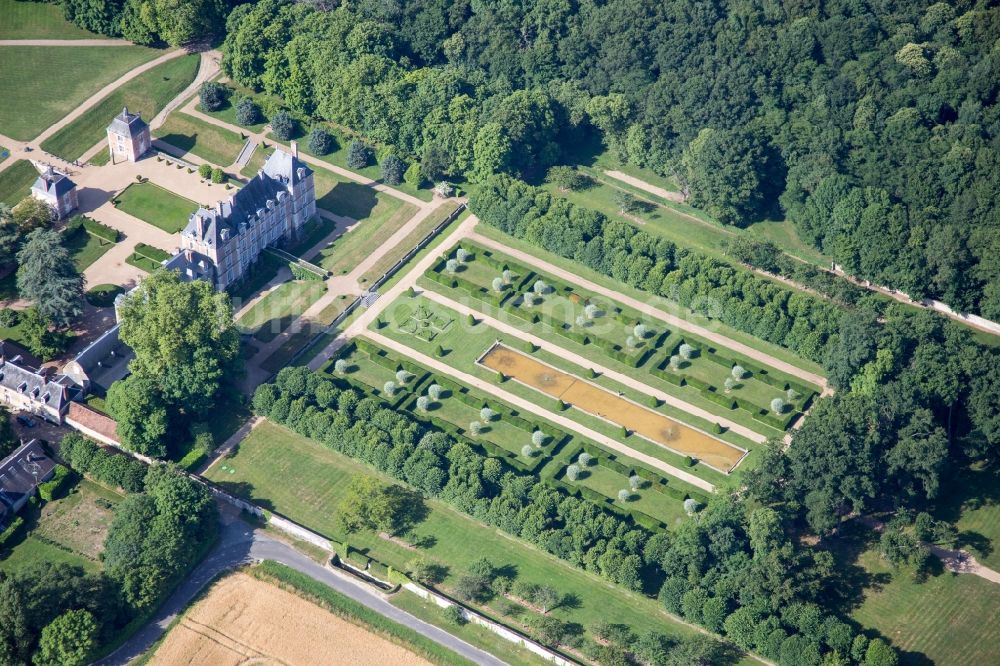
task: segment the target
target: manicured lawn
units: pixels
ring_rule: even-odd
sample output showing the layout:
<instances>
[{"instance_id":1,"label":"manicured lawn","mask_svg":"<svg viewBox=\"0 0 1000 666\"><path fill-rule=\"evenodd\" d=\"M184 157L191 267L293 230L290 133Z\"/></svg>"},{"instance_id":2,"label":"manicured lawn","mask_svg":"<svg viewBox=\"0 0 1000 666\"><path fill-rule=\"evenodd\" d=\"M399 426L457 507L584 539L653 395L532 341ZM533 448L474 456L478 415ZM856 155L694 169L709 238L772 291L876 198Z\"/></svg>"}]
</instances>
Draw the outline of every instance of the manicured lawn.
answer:
<instances>
[{"instance_id":1,"label":"manicured lawn","mask_svg":"<svg viewBox=\"0 0 1000 666\"><path fill-rule=\"evenodd\" d=\"M841 565L852 569L846 575L853 581L865 581L863 598L850 615L862 625L879 631L902 651L901 663L905 665L946 664L961 664L965 666L989 666L996 663L996 646L1000 644L1000 586L973 575L941 572L922 583L913 582L908 572L903 571L894 576L891 566L878 555L875 542L868 533L862 536L845 537L845 541L860 554L840 552Z\"/></svg>"},{"instance_id":2,"label":"manicured lawn","mask_svg":"<svg viewBox=\"0 0 1000 666\"><path fill-rule=\"evenodd\" d=\"M347 274L360 262L383 245L395 233L406 224L416 211L415 207L378 192L377 197L373 196L376 205L362 217L360 222L308 260L336 274ZM357 190L362 196L376 195L375 191L364 186L348 183L343 183L337 187L348 187L353 191ZM317 193L320 184L317 180Z\"/></svg>"},{"instance_id":3,"label":"manicured lawn","mask_svg":"<svg viewBox=\"0 0 1000 666\"><path fill-rule=\"evenodd\" d=\"M377 321L369 328L432 358L436 357L439 344L446 352L440 360L457 371L474 376L492 384L496 382L496 373L475 362L497 339L519 350L525 345L522 339L505 334L482 323L470 328L463 317L454 311L420 297L410 299L404 296L388 306L382 318L386 325L379 329ZM686 468L685 458L658 445L636 436L622 438L620 428L602 419L577 409L571 409L561 413L568 418L640 452L680 468ZM399 327L418 307L424 307L456 321L449 329L429 342ZM532 388L515 381L506 381L498 387L507 392L537 404L550 412L556 409L554 401L550 402ZM722 440L750 450L751 454L731 476L738 476L756 461L753 451L757 444L747 439L728 431L716 437ZM585 377L586 370L569 363L553 352L538 350L533 356L577 377ZM658 411L679 422L711 432L713 424L674 408L661 405ZM633 389L603 377L591 381L645 404L646 400ZM725 482L729 477L708 467L696 464L688 471L717 485Z\"/></svg>"},{"instance_id":4,"label":"manicured lawn","mask_svg":"<svg viewBox=\"0 0 1000 666\"><path fill-rule=\"evenodd\" d=\"M948 484L950 491L944 494L935 513L938 518L954 523L959 531L958 546L973 553L977 560L994 569L1000 569L1000 474L994 469L984 468L979 465L961 472Z\"/></svg>"},{"instance_id":5,"label":"manicured lawn","mask_svg":"<svg viewBox=\"0 0 1000 666\"><path fill-rule=\"evenodd\" d=\"M406 538L424 546L416 552L366 531L353 533L348 538L351 548L366 551L370 556L401 570L407 570L407 563L420 554L447 567L446 588L478 558L487 557L497 566L511 566L519 579L539 584L556 584L562 593L575 595L580 602L573 607L563 606L550 611L554 617L589 627L599 621L629 624L637 632L653 630L676 636L692 636L693 630L672 621L656 601L621 589L467 517L436 501L427 501L429 514ZM380 476L375 472L335 452L273 424L265 423L254 430L239 446L234 456L220 461L207 473L208 477L233 492L251 499L327 536L343 539L337 524L336 510L352 477L358 475Z\"/></svg>"},{"instance_id":6,"label":"manicured lawn","mask_svg":"<svg viewBox=\"0 0 1000 666\"><path fill-rule=\"evenodd\" d=\"M389 600L393 605L428 623L441 628L464 641L500 658L511 666L548 666L552 664L524 648L500 637L484 627L470 623L458 626L445 619L441 608L432 602L423 600L415 594L406 590L403 590L391 596Z\"/></svg>"},{"instance_id":7,"label":"manicured lawn","mask_svg":"<svg viewBox=\"0 0 1000 666\"><path fill-rule=\"evenodd\" d=\"M404 240L384 255L367 271L359 278L359 282L363 287L371 284L399 261L429 233L457 209L458 204L452 201L442 203L431 215L426 218L406 236Z\"/></svg>"},{"instance_id":8,"label":"manicured lawn","mask_svg":"<svg viewBox=\"0 0 1000 666\"><path fill-rule=\"evenodd\" d=\"M127 106L132 113L138 112L148 122L170 101L194 80L199 66L199 54L190 54L167 61L131 80L110 94L84 114L41 144L42 149L70 161L76 160L97 143L106 140L105 130L111 119Z\"/></svg>"},{"instance_id":9,"label":"manicured lawn","mask_svg":"<svg viewBox=\"0 0 1000 666\"><path fill-rule=\"evenodd\" d=\"M682 502L649 488L641 488L632 492L632 497L624 508L634 508L670 526L678 525L687 519ZM600 493L619 505L618 494L621 489L630 489L628 477L601 465L592 465L583 472L577 481L572 481L563 476L562 480L569 485L576 485L589 488Z\"/></svg>"},{"instance_id":10,"label":"manicured lawn","mask_svg":"<svg viewBox=\"0 0 1000 666\"><path fill-rule=\"evenodd\" d=\"M0 70L0 99L4 100L0 108L0 133L19 140L30 140L62 118L103 87L142 63L161 55L161 51L137 46L62 48L31 46L1 46L0 59L4 65Z\"/></svg>"},{"instance_id":11,"label":"manicured lawn","mask_svg":"<svg viewBox=\"0 0 1000 666\"><path fill-rule=\"evenodd\" d=\"M263 93L259 94L255 93L252 89L244 88L235 84L233 81L225 84L232 92L229 99L225 103L222 108L216 111L207 111L199 107L198 110L205 114L230 124L245 128L249 132L257 133L262 131L267 124L267 119L262 117L261 122L251 125L244 126L237 122L235 105L239 98L247 95L258 98L267 97Z\"/></svg>"},{"instance_id":12,"label":"manicured lawn","mask_svg":"<svg viewBox=\"0 0 1000 666\"><path fill-rule=\"evenodd\" d=\"M14 572L30 564L43 561L64 562L82 567L90 571L96 571L101 567L99 558L112 517L112 506L121 500L121 496L87 480L81 480L62 498L43 505L39 510L27 506L21 515L25 518L26 534L7 543L14 546L0 563L0 571Z\"/></svg>"},{"instance_id":13,"label":"manicured lawn","mask_svg":"<svg viewBox=\"0 0 1000 666\"><path fill-rule=\"evenodd\" d=\"M77 39L102 38L100 36L78 27L64 18L61 6L57 3L48 3L25 0L0 0L0 39Z\"/></svg>"},{"instance_id":14,"label":"manicured lawn","mask_svg":"<svg viewBox=\"0 0 1000 666\"><path fill-rule=\"evenodd\" d=\"M172 234L181 231L186 225L191 214L198 208L198 204L148 181L130 185L116 197L118 209Z\"/></svg>"},{"instance_id":15,"label":"manicured lawn","mask_svg":"<svg viewBox=\"0 0 1000 666\"><path fill-rule=\"evenodd\" d=\"M239 319L238 325L245 333L254 332L257 339L267 343L279 334L295 319L326 292L326 283L319 281L290 281L279 286L264 297Z\"/></svg>"},{"instance_id":16,"label":"manicured lawn","mask_svg":"<svg viewBox=\"0 0 1000 666\"><path fill-rule=\"evenodd\" d=\"M30 194L30 188L38 176L38 172L28 160L18 160L0 172L0 202L5 203L11 206L15 205Z\"/></svg>"},{"instance_id":17,"label":"manicured lawn","mask_svg":"<svg viewBox=\"0 0 1000 666\"><path fill-rule=\"evenodd\" d=\"M81 226L75 229L68 229L63 235L63 243L70 251L76 270L81 273L112 248L115 244L87 233Z\"/></svg>"},{"instance_id":18,"label":"manicured lawn","mask_svg":"<svg viewBox=\"0 0 1000 666\"><path fill-rule=\"evenodd\" d=\"M430 241L423 249L418 252L403 266L381 285L378 290L380 293L384 293L402 279L411 269L415 265L428 255L433 253L438 254L451 232L472 213L467 209L439 232L437 236Z\"/></svg>"},{"instance_id":19,"label":"manicured lawn","mask_svg":"<svg viewBox=\"0 0 1000 666\"><path fill-rule=\"evenodd\" d=\"M324 169L313 167L317 206L335 214L358 220L374 220L393 215L400 207L416 212L412 206L363 184L352 181Z\"/></svg>"},{"instance_id":20,"label":"manicured lawn","mask_svg":"<svg viewBox=\"0 0 1000 666\"><path fill-rule=\"evenodd\" d=\"M175 147L184 153L191 153L215 165L226 167L235 161L244 143L239 135L178 111L169 114L165 123L154 132L155 137Z\"/></svg>"},{"instance_id":21,"label":"manicured lawn","mask_svg":"<svg viewBox=\"0 0 1000 666\"><path fill-rule=\"evenodd\" d=\"M730 327L715 318L710 320L679 305L633 287L597 272L578 262L560 257L537 246L512 237L489 225L480 223L476 227L476 232L484 236L502 243L506 246L531 254L550 264L562 269L570 271L586 280L645 302L655 301L660 307L703 326L709 325L719 333L805 370L823 375L823 368L818 364L798 356L789 350Z\"/></svg>"}]
</instances>

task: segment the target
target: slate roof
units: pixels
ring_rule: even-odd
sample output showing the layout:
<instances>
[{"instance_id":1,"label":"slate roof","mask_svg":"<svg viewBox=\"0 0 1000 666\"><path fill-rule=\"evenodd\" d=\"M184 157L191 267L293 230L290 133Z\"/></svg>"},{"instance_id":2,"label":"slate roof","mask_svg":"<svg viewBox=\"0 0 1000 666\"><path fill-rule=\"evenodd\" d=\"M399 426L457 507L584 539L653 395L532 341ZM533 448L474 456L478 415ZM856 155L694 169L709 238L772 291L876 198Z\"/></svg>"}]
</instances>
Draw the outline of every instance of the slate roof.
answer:
<instances>
[{"instance_id":1,"label":"slate roof","mask_svg":"<svg viewBox=\"0 0 1000 666\"><path fill-rule=\"evenodd\" d=\"M278 200L279 194L286 196L289 184L294 185L313 172L294 155L276 149L265 163L262 169L249 182L227 201L220 201L214 209L199 208L191 217L183 233L206 241L217 248L222 243L221 234L223 229L229 229L231 238L239 232L239 225L245 222L249 224L265 209L269 200ZM197 228L199 217L203 226L203 230L200 234Z\"/></svg>"},{"instance_id":2,"label":"slate roof","mask_svg":"<svg viewBox=\"0 0 1000 666\"><path fill-rule=\"evenodd\" d=\"M61 412L69 398L66 387L56 381L52 381L14 358L9 360L5 357L0 356L0 385L13 392L25 394L51 408Z\"/></svg>"},{"instance_id":3,"label":"slate roof","mask_svg":"<svg viewBox=\"0 0 1000 666\"><path fill-rule=\"evenodd\" d=\"M134 136L148 126L141 118L139 113L130 113L125 106L122 112L114 118L108 128L111 132L126 136Z\"/></svg>"},{"instance_id":4,"label":"slate roof","mask_svg":"<svg viewBox=\"0 0 1000 666\"><path fill-rule=\"evenodd\" d=\"M32 186L32 190L37 190L58 198L75 188L76 184L65 174L54 169L50 166L43 172L38 177Z\"/></svg>"},{"instance_id":5,"label":"slate roof","mask_svg":"<svg viewBox=\"0 0 1000 666\"><path fill-rule=\"evenodd\" d=\"M19 510L34 491L37 486L51 476L56 464L45 452L37 439L33 439L20 447L0 462L0 501L13 511Z\"/></svg>"}]
</instances>

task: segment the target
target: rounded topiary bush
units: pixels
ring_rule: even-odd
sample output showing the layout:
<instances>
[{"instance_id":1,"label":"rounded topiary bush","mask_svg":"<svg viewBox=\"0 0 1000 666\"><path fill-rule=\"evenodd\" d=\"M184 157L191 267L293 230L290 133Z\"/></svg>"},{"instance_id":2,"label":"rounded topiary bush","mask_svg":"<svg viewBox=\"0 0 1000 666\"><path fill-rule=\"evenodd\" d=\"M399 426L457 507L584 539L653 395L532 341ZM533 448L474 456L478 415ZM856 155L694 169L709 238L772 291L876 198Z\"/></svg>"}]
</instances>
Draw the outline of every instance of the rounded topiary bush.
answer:
<instances>
[{"instance_id":1,"label":"rounded topiary bush","mask_svg":"<svg viewBox=\"0 0 1000 666\"><path fill-rule=\"evenodd\" d=\"M310 134L308 144L309 151L315 155L322 156L326 155L334 151L337 147L337 142L333 135L323 127L314 127Z\"/></svg>"},{"instance_id":2,"label":"rounded topiary bush","mask_svg":"<svg viewBox=\"0 0 1000 666\"><path fill-rule=\"evenodd\" d=\"M239 125L246 126L254 125L261 122L262 116L259 106L249 97L242 97L237 102L235 110L236 121Z\"/></svg>"}]
</instances>

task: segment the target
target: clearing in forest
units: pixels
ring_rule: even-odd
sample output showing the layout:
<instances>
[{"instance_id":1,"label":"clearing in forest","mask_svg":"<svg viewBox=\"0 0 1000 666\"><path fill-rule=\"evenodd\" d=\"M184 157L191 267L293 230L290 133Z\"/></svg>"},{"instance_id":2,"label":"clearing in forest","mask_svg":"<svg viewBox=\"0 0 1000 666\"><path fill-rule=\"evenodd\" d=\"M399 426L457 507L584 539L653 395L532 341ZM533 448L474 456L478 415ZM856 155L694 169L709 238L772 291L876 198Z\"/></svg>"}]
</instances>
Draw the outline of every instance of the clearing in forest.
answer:
<instances>
[{"instance_id":1,"label":"clearing in forest","mask_svg":"<svg viewBox=\"0 0 1000 666\"><path fill-rule=\"evenodd\" d=\"M398 664L404 666L430 664L425 659L292 593L243 573L235 573L216 583L206 597L193 606L170 632L151 659L150 664L212 664L216 666L235 666L252 663L261 664Z\"/></svg>"}]
</instances>

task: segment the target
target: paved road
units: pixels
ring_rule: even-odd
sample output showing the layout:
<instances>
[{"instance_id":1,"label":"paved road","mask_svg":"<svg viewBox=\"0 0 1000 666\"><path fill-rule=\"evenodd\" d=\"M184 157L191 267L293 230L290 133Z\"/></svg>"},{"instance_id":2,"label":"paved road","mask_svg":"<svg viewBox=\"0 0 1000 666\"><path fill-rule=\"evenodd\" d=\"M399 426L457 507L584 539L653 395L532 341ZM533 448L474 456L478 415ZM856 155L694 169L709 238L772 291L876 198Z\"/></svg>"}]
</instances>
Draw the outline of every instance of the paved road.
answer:
<instances>
[{"instance_id":1,"label":"paved road","mask_svg":"<svg viewBox=\"0 0 1000 666\"><path fill-rule=\"evenodd\" d=\"M318 564L284 543L273 538L238 519L234 519L222 526L219 542L158 611L153 619L109 657L96 662L95 666L123 666L144 653L164 634L167 628L208 583L221 574L243 563L267 559L277 561L305 574L385 616L414 630L476 663L491 666L503 666L505 662L395 607L361 583L340 575Z\"/></svg>"}]
</instances>

